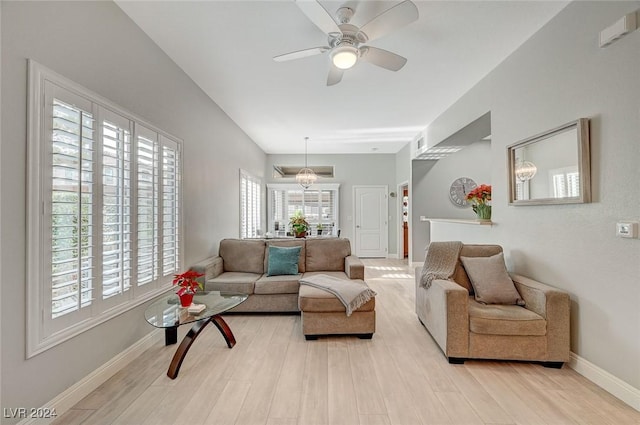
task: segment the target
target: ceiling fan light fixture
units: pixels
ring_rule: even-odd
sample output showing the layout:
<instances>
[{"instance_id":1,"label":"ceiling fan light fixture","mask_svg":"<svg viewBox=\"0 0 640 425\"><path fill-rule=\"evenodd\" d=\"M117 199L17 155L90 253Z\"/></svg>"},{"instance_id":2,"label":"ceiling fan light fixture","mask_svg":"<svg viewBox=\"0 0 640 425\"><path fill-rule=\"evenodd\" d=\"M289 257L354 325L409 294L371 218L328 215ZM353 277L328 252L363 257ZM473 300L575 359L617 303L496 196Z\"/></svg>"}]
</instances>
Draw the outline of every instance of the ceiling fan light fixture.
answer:
<instances>
[{"instance_id":1,"label":"ceiling fan light fixture","mask_svg":"<svg viewBox=\"0 0 640 425\"><path fill-rule=\"evenodd\" d=\"M334 48L331 54L331 57L333 65L340 69L346 70L352 67L356 64L358 57L358 49L352 46L339 46Z\"/></svg>"}]
</instances>

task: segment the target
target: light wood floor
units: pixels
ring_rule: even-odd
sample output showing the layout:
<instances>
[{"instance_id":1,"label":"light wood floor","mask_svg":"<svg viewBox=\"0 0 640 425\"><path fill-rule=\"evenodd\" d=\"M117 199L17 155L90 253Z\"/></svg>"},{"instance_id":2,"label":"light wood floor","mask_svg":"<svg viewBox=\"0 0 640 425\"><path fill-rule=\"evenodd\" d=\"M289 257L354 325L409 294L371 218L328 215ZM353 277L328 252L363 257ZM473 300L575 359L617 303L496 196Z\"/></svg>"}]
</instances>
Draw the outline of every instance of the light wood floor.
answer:
<instances>
[{"instance_id":1,"label":"light wood floor","mask_svg":"<svg viewBox=\"0 0 640 425\"><path fill-rule=\"evenodd\" d=\"M505 362L468 361L463 365L450 365L414 313L413 271L401 260L366 260L366 280L376 292L377 330L371 341L348 337L322 338L316 341L305 341L300 328L300 317L295 315L229 315L225 317L237 338L237 345L230 351L215 326L209 326L191 348L176 380L167 379L166 371L176 346L165 347L161 341L56 420L57 425L87 424L151 425L250 424L283 425L343 424L348 425L474 424L594 424L601 425L640 424L640 414L565 366L560 371L533 364Z\"/></svg>"}]
</instances>

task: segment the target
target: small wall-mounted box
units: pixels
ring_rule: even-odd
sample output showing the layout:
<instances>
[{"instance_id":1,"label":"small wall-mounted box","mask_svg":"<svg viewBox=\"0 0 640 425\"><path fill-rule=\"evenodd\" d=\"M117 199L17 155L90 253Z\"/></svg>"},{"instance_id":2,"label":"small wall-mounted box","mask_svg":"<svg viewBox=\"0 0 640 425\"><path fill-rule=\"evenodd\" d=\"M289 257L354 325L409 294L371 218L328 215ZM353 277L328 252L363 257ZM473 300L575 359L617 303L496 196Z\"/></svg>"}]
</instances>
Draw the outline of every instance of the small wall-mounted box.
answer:
<instances>
[{"instance_id":1,"label":"small wall-mounted box","mask_svg":"<svg viewBox=\"0 0 640 425\"><path fill-rule=\"evenodd\" d=\"M620 222L616 223L616 236L624 238L636 238L637 236L638 222L633 222Z\"/></svg>"},{"instance_id":2,"label":"small wall-mounted box","mask_svg":"<svg viewBox=\"0 0 640 425\"><path fill-rule=\"evenodd\" d=\"M605 47L612 43L623 36L637 29L637 12L633 12L626 15L607 28L601 31L599 40L600 44L600 47Z\"/></svg>"}]
</instances>

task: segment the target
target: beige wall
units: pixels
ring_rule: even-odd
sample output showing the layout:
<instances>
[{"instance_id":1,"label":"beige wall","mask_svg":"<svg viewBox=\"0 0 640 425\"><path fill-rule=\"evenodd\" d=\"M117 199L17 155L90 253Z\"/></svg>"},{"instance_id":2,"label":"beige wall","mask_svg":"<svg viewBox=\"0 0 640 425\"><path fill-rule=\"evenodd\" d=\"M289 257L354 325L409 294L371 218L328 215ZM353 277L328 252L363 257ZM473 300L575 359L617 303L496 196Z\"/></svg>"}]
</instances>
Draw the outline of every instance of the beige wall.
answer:
<instances>
[{"instance_id":1,"label":"beige wall","mask_svg":"<svg viewBox=\"0 0 640 425\"><path fill-rule=\"evenodd\" d=\"M503 244L511 269L568 291L572 299L572 329L571 348L574 353L635 388L640 388L640 239L619 239L615 235L615 222L621 220L640 220L640 199L637 188L640 177L640 53L640 31L636 31L604 49L598 47L598 33L626 14L640 8L640 2L573 2L433 123L426 132L431 138L442 139L487 110L492 112L492 141L490 151L494 227L436 224L431 232L431 240L461 239L466 242L489 242ZM589 204L546 206L508 206L506 146L510 144L581 117L591 118L591 137L593 202Z\"/></svg>"},{"instance_id":2,"label":"beige wall","mask_svg":"<svg viewBox=\"0 0 640 425\"><path fill-rule=\"evenodd\" d=\"M185 265L192 264L217 251L217 241L224 237L237 237L239 233L239 168L262 177L266 155L112 2L13 2L1 1L2 24L2 136L0 149L2 194L1 217L1 263L12 265L1 269L2 323L0 346L2 407L40 407L153 330L142 318L144 306L136 308L30 359L25 361L25 272L26 164L27 58L31 58L108 99L166 131L184 140L184 171Z\"/></svg>"}]
</instances>

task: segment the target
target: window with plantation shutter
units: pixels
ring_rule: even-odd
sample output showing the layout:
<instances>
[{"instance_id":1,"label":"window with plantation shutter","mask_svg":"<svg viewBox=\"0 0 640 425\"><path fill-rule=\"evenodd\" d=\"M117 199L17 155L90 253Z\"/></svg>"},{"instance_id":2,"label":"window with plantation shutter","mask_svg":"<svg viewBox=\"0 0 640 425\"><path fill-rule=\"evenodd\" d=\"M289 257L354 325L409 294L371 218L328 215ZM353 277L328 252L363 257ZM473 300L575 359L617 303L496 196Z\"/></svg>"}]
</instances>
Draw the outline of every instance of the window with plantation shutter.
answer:
<instances>
[{"instance_id":1,"label":"window with plantation shutter","mask_svg":"<svg viewBox=\"0 0 640 425\"><path fill-rule=\"evenodd\" d=\"M262 195L260 179L243 170L240 170L240 235L241 238L254 238L260 236L261 232L260 226L261 220L261 201Z\"/></svg>"},{"instance_id":2,"label":"window with plantation shutter","mask_svg":"<svg viewBox=\"0 0 640 425\"><path fill-rule=\"evenodd\" d=\"M297 211L301 211L310 225L310 234L314 235L317 231L319 224L323 235L336 235L339 228L339 211L338 207L339 191L339 184L315 184L306 190L295 184L267 184L268 209L269 213L267 227L275 236L286 236L289 231L289 220Z\"/></svg>"},{"instance_id":3,"label":"window with plantation shutter","mask_svg":"<svg viewBox=\"0 0 640 425\"><path fill-rule=\"evenodd\" d=\"M27 353L30 357L133 307L167 290L181 265L181 142L146 123L103 98L30 61L28 208Z\"/></svg>"}]
</instances>

